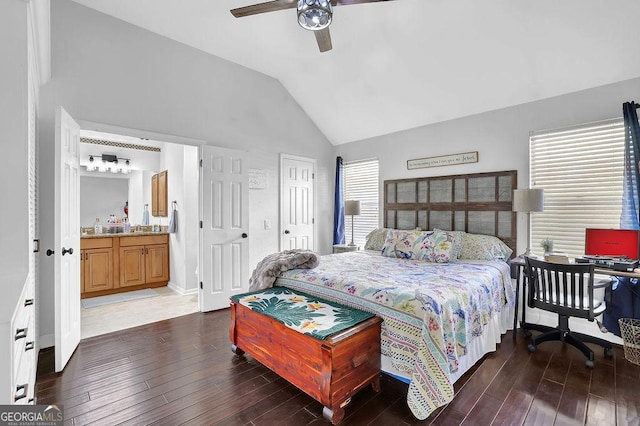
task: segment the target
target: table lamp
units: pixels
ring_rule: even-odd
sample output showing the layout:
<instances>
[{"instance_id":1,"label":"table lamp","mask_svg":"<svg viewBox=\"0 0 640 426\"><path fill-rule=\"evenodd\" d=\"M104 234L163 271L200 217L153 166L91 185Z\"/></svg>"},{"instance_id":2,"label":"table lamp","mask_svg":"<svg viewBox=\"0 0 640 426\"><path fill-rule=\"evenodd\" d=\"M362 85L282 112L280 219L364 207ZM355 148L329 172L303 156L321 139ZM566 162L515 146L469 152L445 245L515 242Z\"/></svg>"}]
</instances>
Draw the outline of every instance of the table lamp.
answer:
<instances>
[{"instance_id":1,"label":"table lamp","mask_svg":"<svg viewBox=\"0 0 640 426\"><path fill-rule=\"evenodd\" d=\"M352 246L356 246L353 240L354 232L354 215L360 215L360 200L345 200L345 215L351 215L351 242L347 245Z\"/></svg>"},{"instance_id":2,"label":"table lamp","mask_svg":"<svg viewBox=\"0 0 640 426\"><path fill-rule=\"evenodd\" d=\"M530 243L531 237L530 216L531 212L540 212L544 211L544 193L543 189L515 189L513 193L513 201L512 210L515 212L519 212L526 213L527 217L527 247L525 253L519 256L530 256L531 254Z\"/></svg>"}]
</instances>

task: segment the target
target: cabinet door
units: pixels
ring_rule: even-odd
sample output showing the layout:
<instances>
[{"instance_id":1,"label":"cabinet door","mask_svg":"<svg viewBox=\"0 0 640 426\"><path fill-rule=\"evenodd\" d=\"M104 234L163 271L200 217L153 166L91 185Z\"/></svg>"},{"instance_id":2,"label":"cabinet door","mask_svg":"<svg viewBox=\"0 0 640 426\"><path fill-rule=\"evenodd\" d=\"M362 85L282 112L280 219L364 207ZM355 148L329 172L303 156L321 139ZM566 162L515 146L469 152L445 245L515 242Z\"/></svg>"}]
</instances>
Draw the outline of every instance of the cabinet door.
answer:
<instances>
[{"instance_id":1,"label":"cabinet door","mask_svg":"<svg viewBox=\"0 0 640 426\"><path fill-rule=\"evenodd\" d=\"M157 207L157 216L164 217L168 217L168 193L167 195L168 183L167 177L168 172L166 170L158 174L157 193L158 204Z\"/></svg>"},{"instance_id":2,"label":"cabinet door","mask_svg":"<svg viewBox=\"0 0 640 426\"><path fill-rule=\"evenodd\" d=\"M154 174L152 177L151 188L152 206L152 210L151 212L152 216L158 216L158 174Z\"/></svg>"},{"instance_id":3,"label":"cabinet door","mask_svg":"<svg viewBox=\"0 0 640 426\"><path fill-rule=\"evenodd\" d=\"M128 247L120 247L120 287L140 285L145 283L145 271L146 273L145 263L144 246L130 246Z\"/></svg>"},{"instance_id":4,"label":"cabinet door","mask_svg":"<svg viewBox=\"0 0 640 426\"><path fill-rule=\"evenodd\" d=\"M113 289L113 279L112 275L113 267L113 250L109 248L98 249L84 250L85 255L85 259L82 261L84 265L84 291L88 292Z\"/></svg>"},{"instance_id":5,"label":"cabinet door","mask_svg":"<svg viewBox=\"0 0 640 426\"><path fill-rule=\"evenodd\" d=\"M165 169L165 171L152 175L152 188L151 192L152 196L152 215L156 217L168 217L168 173Z\"/></svg>"},{"instance_id":6,"label":"cabinet door","mask_svg":"<svg viewBox=\"0 0 640 426\"><path fill-rule=\"evenodd\" d=\"M169 255L168 244L162 244L158 245L145 246L146 268L146 283L165 282L169 281Z\"/></svg>"}]
</instances>

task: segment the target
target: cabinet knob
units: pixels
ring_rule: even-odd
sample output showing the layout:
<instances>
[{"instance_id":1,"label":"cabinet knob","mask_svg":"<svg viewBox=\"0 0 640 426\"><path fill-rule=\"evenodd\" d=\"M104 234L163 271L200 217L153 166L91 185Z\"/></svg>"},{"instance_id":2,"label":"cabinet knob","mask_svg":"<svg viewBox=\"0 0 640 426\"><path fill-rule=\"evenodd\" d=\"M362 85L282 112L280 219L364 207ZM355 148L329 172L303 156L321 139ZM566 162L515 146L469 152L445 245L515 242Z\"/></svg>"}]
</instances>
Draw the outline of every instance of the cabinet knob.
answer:
<instances>
[{"instance_id":1,"label":"cabinet knob","mask_svg":"<svg viewBox=\"0 0 640 426\"><path fill-rule=\"evenodd\" d=\"M242 238L247 238L248 236L248 234L246 233L242 233Z\"/></svg>"},{"instance_id":2,"label":"cabinet knob","mask_svg":"<svg viewBox=\"0 0 640 426\"><path fill-rule=\"evenodd\" d=\"M73 248L65 249L63 246L62 251L62 256L63 256L68 253L69 255L73 254Z\"/></svg>"},{"instance_id":3,"label":"cabinet knob","mask_svg":"<svg viewBox=\"0 0 640 426\"><path fill-rule=\"evenodd\" d=\"M55 253L54 250L48 249L46 251L46 255L49 256L53 255Z\"/></svg>"},{"instance_id":4,"label":"cabinet knob","mask_svg":"<svg viewBox=\"0 0 640 426\"><path fill-rule=\"evenodd\" d=\"M290 234L290 232L288 229L284 231L284 234Z\"/></svg>"}]
</instances>

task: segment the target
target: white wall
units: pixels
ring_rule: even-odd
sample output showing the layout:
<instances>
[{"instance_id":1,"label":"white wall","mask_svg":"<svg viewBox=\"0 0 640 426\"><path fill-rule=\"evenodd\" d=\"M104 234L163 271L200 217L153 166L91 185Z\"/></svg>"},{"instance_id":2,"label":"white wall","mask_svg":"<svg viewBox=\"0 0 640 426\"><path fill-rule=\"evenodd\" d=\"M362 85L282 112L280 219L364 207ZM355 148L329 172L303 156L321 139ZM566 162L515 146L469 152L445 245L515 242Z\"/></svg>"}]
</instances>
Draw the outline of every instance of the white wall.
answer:
<instances>
[{"instance_id":1,"label":"white wall","mask_svg":"<svg viewBox=\"0 0 640 426\"><path fill-rule=\"evenodd\" d=\"M0 144L2 148L3 164L0 168L0 198L2 206L0 217L0 274L14 273L26 276L28 271L30 247L29 234L28 163L28 63L27 16L27 3L17 0L3 1L0 10L0 57L3 64L0 68ZM23 279L20 285L25 284Z\"/></svg>"},{"instance_id":2,"label":"white wall","mask_svg":"<svg viewBox=\"0 0 640 426\"><path fill-rule=\"evenodd\" d=\"M56 0L51 7L53 76L51 80L42 88L40 110L41 237L45 248L53 246L53 181L54 112L57 105L62 105L77 120L206 141L211 145L248 151L250 167L270 170L269 188L258 193L251 190L250 197L256 194L260 201L250 198L250 265L255 265L264 255L278 250L279 236L277 222L279 204L277 178L278 156L280 152L314 158L318 161L318 213L316 220L318 230L317 249L324 254L330 252L332 231L331 179L326 178L333 174L334 149L280 83L272 78L157 35L82 6L69 0ZM52 342L54 318L53 306L53 258L41 257L41 334L43 342ZM262 219L269 216L274 224L270 231L262 230Z\"/></svg>"}]
</instances>

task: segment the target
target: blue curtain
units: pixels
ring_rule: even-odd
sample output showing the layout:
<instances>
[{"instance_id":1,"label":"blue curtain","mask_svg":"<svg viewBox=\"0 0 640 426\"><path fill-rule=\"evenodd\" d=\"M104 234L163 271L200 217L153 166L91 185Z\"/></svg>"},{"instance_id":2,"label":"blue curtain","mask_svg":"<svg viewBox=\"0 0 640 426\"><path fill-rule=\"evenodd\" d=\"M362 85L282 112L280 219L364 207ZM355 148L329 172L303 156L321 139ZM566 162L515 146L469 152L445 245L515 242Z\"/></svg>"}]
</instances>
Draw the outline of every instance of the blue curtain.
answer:
<instances>
[{"instance_id":1,"label":"blue curtain","mask_svg":"<svg viewBox=\"0 0 640 426\"><path fill-rule=\"evenodd\" d=\"M344 186L343 165L343 159L339 155L336 159L335 195L334 202L334 223L333 244L344 244L345 242L344 205L344 199L343 190Z\"/></svg>"},{"instance_id":2,"label":"blue curtain","mask_svg":"<svg viewBox=\"0 0 640 426\"><path fill-rule=\"evenodd\" d=\"M625 162L622 210L620 221L620 229L640 229L639 218L639 205L638 189L640 186L640 127L637 114L636 105L634 102L625 102L623 105L623 112L625 128Z\"/></svg>"}]
</instances>

